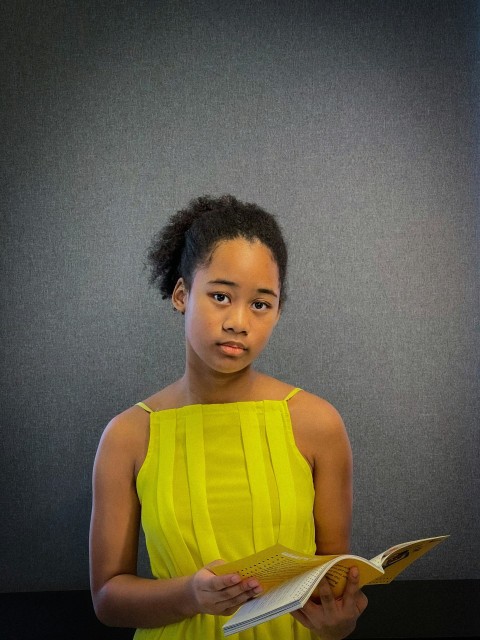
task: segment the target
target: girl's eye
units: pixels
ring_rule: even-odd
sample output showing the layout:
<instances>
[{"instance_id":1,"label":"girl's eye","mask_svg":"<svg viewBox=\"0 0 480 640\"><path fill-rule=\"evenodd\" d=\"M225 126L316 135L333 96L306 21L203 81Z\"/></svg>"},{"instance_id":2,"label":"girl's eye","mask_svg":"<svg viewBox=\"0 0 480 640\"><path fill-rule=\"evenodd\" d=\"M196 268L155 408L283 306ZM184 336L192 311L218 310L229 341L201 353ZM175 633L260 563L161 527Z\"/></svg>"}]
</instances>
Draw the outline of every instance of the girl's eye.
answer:
<instances>
[{"instance_id":1,"label":"girl's eye","mask_svg":"<svg viewBox=\"0 0 480 640\"><path fill-rule=\"evenodd\" d=\"M229 301L228 296L225 294L220 293L216 293L212 296L215 301L216 301L223 304Z\"/></svg>"},{"instance_id":2,"label":"girl's eye","mask_svg":"<svg viewBox=\"0 0 480 640\"><path fill-rule=\"evenodd\" d=\"M270 308L270 304L269 306L266 302L261 301L257 301L253 303L253 306L256 311L257 310L262 311L267 309Z\"/></svg>"}]
</instances>

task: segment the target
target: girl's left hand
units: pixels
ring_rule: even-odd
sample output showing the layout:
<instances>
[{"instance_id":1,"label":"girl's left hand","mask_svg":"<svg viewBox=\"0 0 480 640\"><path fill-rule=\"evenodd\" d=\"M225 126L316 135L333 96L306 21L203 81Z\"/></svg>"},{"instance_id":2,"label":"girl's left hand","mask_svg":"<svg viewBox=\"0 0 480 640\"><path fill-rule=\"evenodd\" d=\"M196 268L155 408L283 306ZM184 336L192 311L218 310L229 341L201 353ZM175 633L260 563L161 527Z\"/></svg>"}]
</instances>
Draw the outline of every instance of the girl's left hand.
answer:
<instances>
[{"instance_id":1,"label":"girl's left hand","mask_svg":"<svg viewBox=\"0 0 480 640\"><path fill-rule=\"evenodd\" d=\"M366 608L368 600L358 586L359 580L357 567L352 567L349 572L345 589L341 598L335 599L326 578L322 579L316 590L317 601L310 599L303 608L291 614L302 624L325 640L341 640L350 634L355 628L357 620Z\"/></svg>"}]
</instances>

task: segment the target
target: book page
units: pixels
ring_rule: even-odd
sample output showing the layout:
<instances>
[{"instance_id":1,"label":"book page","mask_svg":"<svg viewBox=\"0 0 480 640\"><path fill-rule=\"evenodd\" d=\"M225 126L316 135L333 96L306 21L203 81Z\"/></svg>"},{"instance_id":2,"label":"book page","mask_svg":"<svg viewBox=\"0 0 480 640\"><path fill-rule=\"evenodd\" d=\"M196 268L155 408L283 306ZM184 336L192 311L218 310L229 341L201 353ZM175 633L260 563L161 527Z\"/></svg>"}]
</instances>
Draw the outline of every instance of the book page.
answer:
<instances>
[{"instance_id":1,"label":"book page","mask_svg":"<svg viewBox=\"0 0 480 640\"><path fill-rule=\"evenodd\" d=\"M411 564L423 555L445 540L449 536L439 536L437 537L422 539L401 544L391 547L371 560L375 564L382 566L385 573L374 580L369 584L385 584L389 583L394 579Z\"/></svg>"},{"instance_id":2,"label":"book page","mask_svg":"<svg viewBox=\"0 0 480 640\"><path fill-rule=\"evenodd\" d=\"M382 570L364 559L354 556L334 556L330 561L288 580L253 599L243 604L224 627L225 635L240 631L288 612L293 611L303 606L310 596L315 597L315 589L322 577L326 577L333 591L335 597L340 597L344 591L347 575L351 566L358 566L360 573L360 586L369 582L383 572Z\"/></svg>"},{"instance_id":3,"label":"book page","mask_svg":"<svg viewBox=\"0 0 480 640\"><path fill-rule=\"evenodd\" d=\"M326 577L336 597L340 597L344 590L348 572L352 566L358 566L360 573L360 585L366 584L383 573L382 568L374 565L366 559L350 555L335 555L323 556L303 555L280 545L276 545L267 549L237 561L212 567L210 570L217 575L225 575L231 573L238 573L242 578L253 577L258 579L264 589L264 593L277 586L316 567L319 571L318 576L326 572Z\"/></svg>"},{"instance_id":4,"label":"book page","mask_svg":"<svg viewBox=\"0 0 480 640\"><path fill-rule=\"evenodd\" d=\"M278 585L315 567L320 566L337 557L337 555L319 556L298 553L279 544L242 559L225 564L214 566L210 570L217 575L224 575L232 573L236 573L243 578L254 577L260 581L265 591Z\"/></svg>"},{"instance_id":5,"label":"book page","mask_svg":"<svg viewBox=\"0 0 480 640\"><path fill-rule=\"evenodd\" d=\"M294 578L258 597L246 602L223 627L226 636L266 621L299 608L305 603L318 580L318 569L311 569L302 575Z\"/></svg>"}]
</instances>

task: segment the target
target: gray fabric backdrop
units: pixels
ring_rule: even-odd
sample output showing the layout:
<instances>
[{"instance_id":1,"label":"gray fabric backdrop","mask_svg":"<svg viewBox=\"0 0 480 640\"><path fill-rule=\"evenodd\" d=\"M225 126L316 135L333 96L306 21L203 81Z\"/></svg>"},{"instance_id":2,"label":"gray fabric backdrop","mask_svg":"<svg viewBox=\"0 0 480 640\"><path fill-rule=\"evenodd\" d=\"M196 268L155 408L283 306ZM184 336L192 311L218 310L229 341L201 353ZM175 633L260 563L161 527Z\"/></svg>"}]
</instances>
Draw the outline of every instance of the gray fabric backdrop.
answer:
<instances>
[{"instance_id":1,"label":"gray fabric backdrop","mask_svg":"<svg viewBox=\"0 0 480 640\"><path fill-rule=\"evenodd\" d=\"M479 4L467 1L411 1L215 0L73 2L3 2L1 249L2 348L0 583L3 591L86 588L88 584L88 533L91 467L101 431L112 416L179 376L183 367L182 322L148 285L143 259L151 237L170 214L196 195L230 192L276 212L290 242L289 303L261 367L277 376L329 399L345 417L355 456L354 552L371 556L397 542L436 534L451 533L451 540L409 570L407 578L479 578L479 544L478 329L478 124Z\"/></svg>"}]
</instances>

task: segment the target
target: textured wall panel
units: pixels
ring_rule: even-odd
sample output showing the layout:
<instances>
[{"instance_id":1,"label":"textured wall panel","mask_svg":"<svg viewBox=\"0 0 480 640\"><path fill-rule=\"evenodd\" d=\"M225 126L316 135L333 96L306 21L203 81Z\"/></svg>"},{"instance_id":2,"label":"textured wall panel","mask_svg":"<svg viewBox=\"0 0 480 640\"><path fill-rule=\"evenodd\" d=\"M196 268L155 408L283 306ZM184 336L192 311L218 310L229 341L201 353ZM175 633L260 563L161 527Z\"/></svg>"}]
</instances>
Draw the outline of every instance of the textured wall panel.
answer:
<instances>
[{"instance_id":1,"label":"textured wall panel","mask_svg":"<svg viewBox=\"0 0 480 640\"><path fill-rule=\"evenodd\" d=\"M2 101L1 279L2 339L1 588L6 591L86 588L88 581L87 544L93 458L103 427L112 416L178 376L183 367L182 321L148 286L143 264L150 238L171 212L198 194L231 192L277 213L290 242L291 264L288 306L261 366L282 378L326 397L343 413L355 454L355 509L353 550L372 555L394 542L447 532L452 539L409 571L408 578L478 578L479 527L478 422L478 323L478 267L475 235L478 222L478 4L469 2L172 1L168 2L3 3L5 37Z\"/></svg>"}]
</instances>

